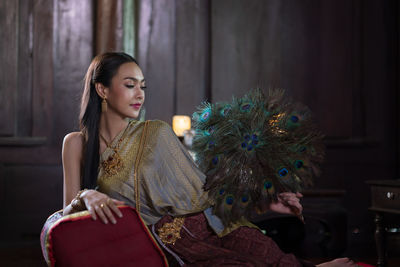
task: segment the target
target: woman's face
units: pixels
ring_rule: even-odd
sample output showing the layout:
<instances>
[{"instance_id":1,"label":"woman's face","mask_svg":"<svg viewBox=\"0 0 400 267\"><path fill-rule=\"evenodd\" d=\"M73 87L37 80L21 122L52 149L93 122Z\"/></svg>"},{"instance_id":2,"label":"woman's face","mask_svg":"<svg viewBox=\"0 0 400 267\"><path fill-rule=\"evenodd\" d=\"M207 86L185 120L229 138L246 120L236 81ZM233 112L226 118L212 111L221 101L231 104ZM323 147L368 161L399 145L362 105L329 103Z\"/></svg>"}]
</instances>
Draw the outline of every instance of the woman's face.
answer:
<instances>
[{"instance_id":1,"label":"woman's face","mask_svg":"<svg viewBox=\"0 0 400 267\"><path fill-rule=\"evenodd\" d=\"M116 75L112 79L110 88L105 91L108 105L108 112L114 112L124 118L128 117L131 118L137 118L145 98L144 88L145 90L145 82L143 74L138 65L133 62L125 63L120 66Z\"/></svg>"}]
</instances>

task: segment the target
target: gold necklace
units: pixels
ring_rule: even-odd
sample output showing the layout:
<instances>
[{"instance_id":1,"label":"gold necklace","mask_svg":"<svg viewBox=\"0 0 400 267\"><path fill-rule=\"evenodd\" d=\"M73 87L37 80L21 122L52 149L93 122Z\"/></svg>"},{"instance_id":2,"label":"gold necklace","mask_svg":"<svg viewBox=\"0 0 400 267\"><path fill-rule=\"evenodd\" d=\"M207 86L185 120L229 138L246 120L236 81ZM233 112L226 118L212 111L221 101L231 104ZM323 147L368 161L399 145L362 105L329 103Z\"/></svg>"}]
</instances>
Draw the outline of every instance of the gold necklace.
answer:
<instances>
[{"instance_id":1,"label":"gold necklace","mask_svg":"<svg viewBox=\"0 0 400 267\"><path fill-rule=\"evenodd\" d=\"M118 152L121 143L124 138L126 132L129 125L128 123L128 125L118 141L116 147L112 147L110 143L107 142L107 141L99 131L99 135L103 140L108 148L112 149L114 153L110 155L107 159L102 161L101 164L102 166L104 171L110 176L116 175L120 170L122 170L124 166L123 161L121 157Z\"/></svg>"}]
</instances>

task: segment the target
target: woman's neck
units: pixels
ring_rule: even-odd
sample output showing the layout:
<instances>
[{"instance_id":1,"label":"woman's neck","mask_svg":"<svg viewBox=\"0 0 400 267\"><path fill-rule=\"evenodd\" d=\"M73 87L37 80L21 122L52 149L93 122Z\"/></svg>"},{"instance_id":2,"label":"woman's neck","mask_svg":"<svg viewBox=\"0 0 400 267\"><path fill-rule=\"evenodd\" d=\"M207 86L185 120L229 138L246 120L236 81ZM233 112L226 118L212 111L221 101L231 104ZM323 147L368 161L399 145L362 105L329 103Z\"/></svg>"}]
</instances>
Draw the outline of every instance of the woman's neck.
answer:
<instances>
[{"instance_id":1,"label":"woman's neck","mask_svg":"<svg viewBox=\"0 0 400 267\"><path fill-rule=\"evenodd\" d=\"M108 141L106 142L111 142L122 130L126 128L128 124L128 120L123 118L117 114L114 113L109 111L105 113L102 113L100 118L99 133Z\"/></svg>"}]
</instances>

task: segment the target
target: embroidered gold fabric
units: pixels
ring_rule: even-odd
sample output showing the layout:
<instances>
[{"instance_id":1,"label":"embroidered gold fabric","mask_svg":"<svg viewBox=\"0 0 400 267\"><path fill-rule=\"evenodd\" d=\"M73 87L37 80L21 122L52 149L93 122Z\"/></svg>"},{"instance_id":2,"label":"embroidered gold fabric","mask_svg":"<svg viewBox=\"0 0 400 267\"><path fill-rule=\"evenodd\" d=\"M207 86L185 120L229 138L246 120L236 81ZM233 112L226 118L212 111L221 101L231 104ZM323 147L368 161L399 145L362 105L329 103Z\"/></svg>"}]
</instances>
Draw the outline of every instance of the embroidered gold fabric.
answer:
<instances>
[{"instance_id":1,"label":"embroidered gold fabric","mask_svg":"<svg viewBox=\"0 0 400 267\"><path fill-rule=\"evenodd\" d=\"M140 204L140 214L147 225L154 224L165 215L178 216L202 211L210 206L207 195L203 190L203 185L205 181L205 176L196 166L188 153L167 123L160 121L149 121L145 143L139 156L140 139L145 122L132 121L128 126L125 135L120 145L119 154L125 164L117 174L108 174L101 165L98 180L98 190L131 206L136 207L137 200L134 195L138 195ZM100 157L107 158L114 153L112 149L107 148ZM135 165L138 155L137 180L138 188L135 187ZM120 136L117 136L110 146L115 146ZM137 188L140 194L134 194Z\"/></svg>"},{"instance_id":2,"label":"embroidered gold fabric","mask_svg":"<svg viewBox=\"0 0 400 267\"><path fill-rule=\"evenodd\" d=\"M170 244L174 245L177 240L181 238L180 233L182 227L184 223L185 218L183 217L175 217L172 222L168 223L164 223L162 227L158 229L158 234L161 240L164 244Z\"/></svg>"}]
</instances>

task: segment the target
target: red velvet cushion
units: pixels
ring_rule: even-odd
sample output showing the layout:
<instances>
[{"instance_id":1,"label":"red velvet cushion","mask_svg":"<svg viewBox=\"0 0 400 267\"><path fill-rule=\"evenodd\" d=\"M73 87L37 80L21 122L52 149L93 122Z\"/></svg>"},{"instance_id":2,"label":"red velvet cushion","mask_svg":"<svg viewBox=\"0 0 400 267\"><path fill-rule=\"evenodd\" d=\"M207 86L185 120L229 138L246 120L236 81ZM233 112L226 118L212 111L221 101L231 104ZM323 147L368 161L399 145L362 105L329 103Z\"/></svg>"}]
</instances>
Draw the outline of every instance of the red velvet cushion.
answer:
<instances>
[{"instance_id":1,"label":"red velvet cushion","mask_svg":"<svg viewBox=\"0 0 400 267\"><path fill-rule=\"evenodd\" d=\"M117 224L104 224L98 218L95 222L87 212L83 212L62 217L51 224L48 229L43 229L44 249L46 249L45 257L48 256L48 264L59 266L168 266L165 257L134 208L124 206L119 208L123 214L123 218L117 218Z\"/></svg>"}]
</instances>

